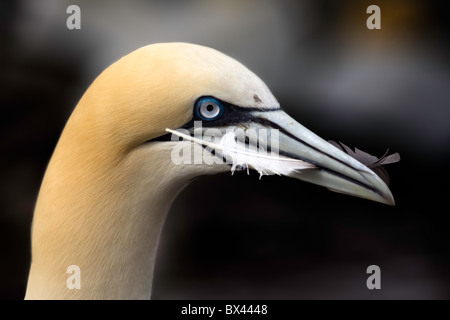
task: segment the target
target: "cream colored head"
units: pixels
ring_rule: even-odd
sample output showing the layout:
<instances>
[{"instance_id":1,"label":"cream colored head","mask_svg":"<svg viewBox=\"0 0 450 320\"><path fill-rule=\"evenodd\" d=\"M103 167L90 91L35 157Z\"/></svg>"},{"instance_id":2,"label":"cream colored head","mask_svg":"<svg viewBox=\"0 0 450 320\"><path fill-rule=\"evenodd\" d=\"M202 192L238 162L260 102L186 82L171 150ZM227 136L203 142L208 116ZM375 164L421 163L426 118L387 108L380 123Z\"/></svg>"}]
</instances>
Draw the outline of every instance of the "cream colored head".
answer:
<instances>
[{"instance_id":1,"label":"cream colored head","mask_svg":"<svg viewBox=\"0 0 450 320\"><path fill-rule=\"evenodd\" d=\"M206 142L191 137L193 120L198 116L195 109L202 97L214 97L224 109L220 116L206 121L209 127L223 129L239 127L261 129L275 129L279 131L280 170L273 170L273 158L255 158L244 164L265 174L282 174L322 185L333 190L393 205L393 198L387 186L368 168L313 133L285 114L267 87L259 78L240 63L213 49L185 43L167 43L150 45L134 51L109 67L96 79L83 96L66 125L51 159L42 183L34 215L32 241L32 261L26 298L102 298L149 298L157 241L167 212L178 191L191 179L199 175L229 170L229 164L176 164L171 161L171 149L180 144L193 142L206 146ZM78 265L82 273L82 287L79 291L66 288L66 268L71 265ZM184 126L188 132L185 136L187 141L179 142L161 138L167 134L166 129L176 129Z\"/></svg>"},{"instance_id":2,"label":"cream colored head","mask_svg":"<svg viewBox=\"0 0 450 320\"><path fill-rule=\"evenodd\" d=\"M195 102L202 96L213 96L238 106L262 109L279 108L278 103L261 80L240 63L215 50L197 45L182 43L152 44L139 49L117 61L100 74L84 94L67 123L57 145L44 177L34 214L32 238L32 264L26 298L149 298L156 245L165 216L175 196L183 185L198 175L224 171L229 168L226 164L212 166L190 165L175 165L170 158L172 148L180 142L148 142L167 133L166 128L176 129L193 119ZM67 290L65 269L70 265L78 265L83 273L82 290Z\"/></svg>"},{"instance_id":3,"label":"cream colored head","mask_svg":"<svg viewBox=\"0 0 450 320\"><path fill-rule=\"evenodd\" d=\"M95 122L96 130L101 129L105 135L113 137L116 143L126 146L135 146L166 133L165 128L178 128L187 122L192 118L194 102L201 96L212 96L242 107L249 107L263 109L278 108L279 104L267 87L255 74L235 60L213 49L202 46L184 43L163 43L145 46L131 53L114 63L99 76L83 96L77 111L85 113L85 117Z\"/></svg>"}]
</instances>

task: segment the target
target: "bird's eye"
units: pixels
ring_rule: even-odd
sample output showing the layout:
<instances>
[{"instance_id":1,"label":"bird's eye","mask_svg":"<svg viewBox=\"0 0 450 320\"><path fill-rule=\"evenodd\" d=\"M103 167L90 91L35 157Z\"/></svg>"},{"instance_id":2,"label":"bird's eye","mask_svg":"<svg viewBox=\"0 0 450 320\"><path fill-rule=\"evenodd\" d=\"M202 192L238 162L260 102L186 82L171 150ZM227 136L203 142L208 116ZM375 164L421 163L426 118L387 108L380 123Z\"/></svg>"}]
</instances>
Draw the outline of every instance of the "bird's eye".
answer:
<instances>
[{"instance_id":1,"label":"bird's eye","mask_svg":"<svg viewBox=\"0 0 450 320\"><path fill-rule=\"evenodd\" d=\"M222 103L216 99L211 97L203 97L205 98L201 98L196 102L195 109L196 114L200 119L209 121L218 119L223 113L224 112L224 108Z\"/></svg>"}]
</instances>

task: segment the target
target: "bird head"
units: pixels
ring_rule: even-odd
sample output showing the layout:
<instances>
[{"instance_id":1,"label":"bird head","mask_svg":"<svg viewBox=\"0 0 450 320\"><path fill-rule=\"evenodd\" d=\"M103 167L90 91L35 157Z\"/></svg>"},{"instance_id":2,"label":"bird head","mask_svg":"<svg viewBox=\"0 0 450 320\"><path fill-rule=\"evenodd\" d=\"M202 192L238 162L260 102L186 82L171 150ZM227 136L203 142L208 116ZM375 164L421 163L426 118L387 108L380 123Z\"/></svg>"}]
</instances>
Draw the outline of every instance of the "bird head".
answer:
<instances>
[{"instance_id":1,"label":"bird head","mask_svg":"<svg viewBox=\"0 0 450 320\"><path fill-rule=\"evenodd\" d=\"M394 199L387 185L370 169L349 155L310 131L283 111L277 101L263 81L239 62L213 49L197 45L182 43L166 43L146 46L133 52L114 63L97 78L82 98L74 116L76 124L77 113L84 114L84 121L91 122L89 127L95 128L95 137L103 137L97 143L111 146L116 152L125 154L136 148L157 148L164 160L199 175L206 173L243 169L255 169L261 174L275 174L284 175L323 186L333 191L364 198L394 206ZM85 132L85 139L95 139L90 132Z\"/></svg>"}]
</instances>

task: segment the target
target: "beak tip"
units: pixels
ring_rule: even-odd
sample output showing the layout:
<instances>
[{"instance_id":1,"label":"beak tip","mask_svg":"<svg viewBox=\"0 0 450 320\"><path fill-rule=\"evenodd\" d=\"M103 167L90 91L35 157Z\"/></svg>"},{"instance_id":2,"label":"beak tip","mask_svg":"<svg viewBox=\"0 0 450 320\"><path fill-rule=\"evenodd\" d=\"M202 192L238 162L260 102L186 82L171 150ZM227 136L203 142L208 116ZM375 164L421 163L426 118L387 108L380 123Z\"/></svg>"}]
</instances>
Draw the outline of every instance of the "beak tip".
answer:
<instances>
[{"instance_id":1,"label":"beak tip","mask_svg":"<svg viewBox=\"0 0 450 320\"><path fill-rule=\"evenodd\" d=\"M368 198L371 200L385 204L391 206L396 206L396 203L391 191L390 190L387 185L383 183L383 185L378 185L379 188L376 188L377 191L372 194L375 196Z\"/></svg>"},{"instance_id":2,"label":"beak tip","mask_svg":"<svg viewBox=\"0 0 450 320\"><path fill-rule=\"evenodd\" d=\"M390 206L396 206L396 203L394 198L392 194L390 192L388 195L383 197L385 200L385 202L384 203Z\"/></svg>"}]
</instances>

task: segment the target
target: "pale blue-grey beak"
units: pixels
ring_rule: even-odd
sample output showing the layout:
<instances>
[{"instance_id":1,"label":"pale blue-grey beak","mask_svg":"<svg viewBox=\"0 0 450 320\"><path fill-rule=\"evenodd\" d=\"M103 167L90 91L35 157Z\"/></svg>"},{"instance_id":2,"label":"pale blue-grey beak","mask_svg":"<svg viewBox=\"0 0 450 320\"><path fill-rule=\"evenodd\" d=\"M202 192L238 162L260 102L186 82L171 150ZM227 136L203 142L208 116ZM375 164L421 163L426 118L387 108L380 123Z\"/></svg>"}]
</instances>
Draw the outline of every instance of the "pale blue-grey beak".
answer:
<instances>
[{"instance_id":1,"label":"pale blue-grey beak","mask_svg":"<svg viewBox=\"0 0 450 320\"><path fill-rule=\"evenodd\" d=\"M253 117L259 120L251 126L262 127L271 127L279 130L279 154L290 158L302 160L316 166L314 168L292 172L289 176L325 187L332 191L363 198L390 205L395 205L395 201L389 188L384 181L369 168L304 127L291 117L281 110L269 112L252 112Z\"/></svg>"}]
</instances>

